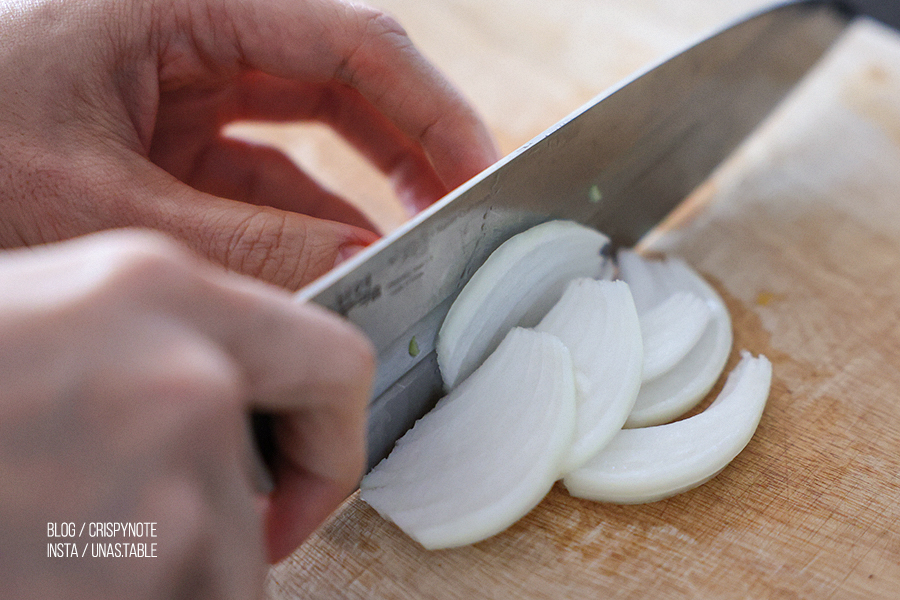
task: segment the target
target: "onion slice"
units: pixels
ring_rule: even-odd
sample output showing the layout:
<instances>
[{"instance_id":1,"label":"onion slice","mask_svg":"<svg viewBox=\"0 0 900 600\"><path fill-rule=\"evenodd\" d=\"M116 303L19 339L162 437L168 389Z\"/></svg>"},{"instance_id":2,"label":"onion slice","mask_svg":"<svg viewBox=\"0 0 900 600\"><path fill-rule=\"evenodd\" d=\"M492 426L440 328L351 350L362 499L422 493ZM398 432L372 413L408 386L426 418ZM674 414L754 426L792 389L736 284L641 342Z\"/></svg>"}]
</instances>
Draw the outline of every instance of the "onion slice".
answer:
<instances>
[{"instance_id":1,"label":"onion slice","mask_svg":"<svg viewBox=\"0 0 900 600\"><path fill-rule=\"evenodd\" d=\"M621 281L604 281L582 278L572 281L557 304L548 313L534 329L556 335L570 351L575 372L576 398L577 402L575 438L563 466L562 474L579 467L608 443L623 426L634 404L641 382L642 363L644 359L640 325L628 285Z\"/></svg>"},{"instance_id":2,"label":"onion slice","mask_svg":"<svg viewBox=\"0 0 900 600\"><path fill-rule=\"evenodd\" d=\"M663 373L643 382L633 409L626 422L626 427L645 427L665 423L677 418L692 408L709 392L724 369L733 341L730 315L721 297L704 279L679 258L670 258L660 261L648 260L629 250L623 250L618 253L620 277L630 285L639 317L645 319L650 312L678 293L683 292L695 295L704 301L708 310L708 322L693 347L673 366Z\"/></svg>"},{"instance_id":3,"label":"onion slice","mask_svg":"<svg viewBox=\"0 0 900 600\"><path fill-rule=\"evenodd\" d=\"M494 251L466 284L452 305L439 332L436 347L439 366L447 389L452 389L472 373L497 346L513 326L534 327L560 298L569 281L578 277L599 277L608 269L608 260L602 253L609 243L609 238L595 230L570 221L551 221L531 228L509 239Z\"/></svg>"},{"instance_id":4,"label":"onion slice","mask_svg":"<svg viewBox=\"0 0 900 600\"><path fill-rule=\"evenodd\" d=\"M361 481L361 497L382 515L397 524L408 535L430 550L474 543L502 531L539 503L559 476L561 464L571 444L575 419L574 373L569 352L559 339L549 334L518 328L512 330L485 363L471 376L441 401L398 441L393 451Z\"/></svg>"},{"instance_id":5,"label":"onion slice","mask_svg":"<svg viewBox=\"0 0 900 600\"><path fill-rule=\"evenodd\" d=\"M707 481L721 471L750 441L759 423L769 392L771 381L771 364L763 355L755 358L745 351L740 361L728 378L722 391L710 407L700 414L677 422L646 428L622 430L604 449L581 468L566 476L563 483L571 495L592 500L628 504L652 502L686 491Z\"/></svg>"},{"instance_id":6,"label":"onion slice","mask_svg":"<svg viewBox=\"0 0 900 600\"><path fill-rule=\"evenodd\" d=\"M673 294L640 316L640 325L645 351L643 365L642 380L647 381L658 377L671 369L696 345L710 320L712 311L704 300L697 295L689 292L680 291Z\"/></svg>"}]
</instances>

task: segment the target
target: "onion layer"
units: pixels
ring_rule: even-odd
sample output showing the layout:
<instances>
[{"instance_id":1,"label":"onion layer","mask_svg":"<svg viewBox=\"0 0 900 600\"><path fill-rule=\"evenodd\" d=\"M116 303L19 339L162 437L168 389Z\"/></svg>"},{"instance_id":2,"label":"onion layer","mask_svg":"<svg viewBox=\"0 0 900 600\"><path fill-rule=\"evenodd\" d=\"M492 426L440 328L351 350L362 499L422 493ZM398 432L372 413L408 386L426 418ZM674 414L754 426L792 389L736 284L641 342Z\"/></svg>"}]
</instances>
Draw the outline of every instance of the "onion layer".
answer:
<instances>
[{"instance_id":1,"label":"onion layer","mask_svg":"<svg viewBox=\"0 0 900 600\"><path fill-rule=\"evenodd\" d=\"M741 360L729 376L722 391L714 402L703 412L687 419L659 426L621 430L605 448L582 467L566 476L563 483L573 496L594 500L627 504L650 502L671 496L702 484L720 472L750 441L760 420L768 396L771 379L771 363L764 357L753 358L749 353L744 352Z\"/></svg>"},{"instance_id":2,"label":"onion layer","mask_svg":"<svg viewBox=\"0 0 900 600\"><path fill-rule=\"evenodd\" d=\"M575 419L574 371L569 352L560 340L550 334L515 328L472 376L447 396L398 441L393 451L361 481L361 498L429 550L470 544L500 532L523 516L543 498L560 474L560 466L571 445Z\"/></svg>"},{"instance_id":3,"label":"onion layer","mask_svg":"<svg viewBox=\"0 0 900 600\"><path fill-rule=\"evenodd\" d=\"M563 473L579 467L608 443L625 422L634 404L641 382L642 365L644 358L640 324L628 286L623 281L601 281L589 279L578 279L571 282L559 301L534 329L558 336L570 351L575 371L577 417L575 437L567 459L563 466Z\"/></svg>"},{"instance_id":4,"label":"onion layer","mask_svg":"<svg viewBox=\"0 0 900 600\"><path fill-rule=\"evenodd\" d=\"M511 238L500 246L474 274L453 303L439 332L436 347L439 366L447 389L452 389L474 371L497 346L513 326L533 327L559 299L570 280L579 277L600 277L609 264L603 253L609 242L608 238L597 231L569 221L552 221L534 227Z\"/></svg>"},{"instance_id":5,"label":"onion layer","mask_svg":"<svg viewBox=\"0 0 900 600\"><path fill-rule=\"evenodd\" d=\"M733 343L730 314L719 294L682 260L673 257L662 261L648 260L630 251L620 251L618 255L620 275L631 287L640 319L679 293L692 294L702 299L708 307L708 322L696 342L678 362L666 371L643 383L631 414L626 423L626 427L643 427L662 424L678 417L692 408L710 391L723 370Z\"/></svg>"}]
</instances>

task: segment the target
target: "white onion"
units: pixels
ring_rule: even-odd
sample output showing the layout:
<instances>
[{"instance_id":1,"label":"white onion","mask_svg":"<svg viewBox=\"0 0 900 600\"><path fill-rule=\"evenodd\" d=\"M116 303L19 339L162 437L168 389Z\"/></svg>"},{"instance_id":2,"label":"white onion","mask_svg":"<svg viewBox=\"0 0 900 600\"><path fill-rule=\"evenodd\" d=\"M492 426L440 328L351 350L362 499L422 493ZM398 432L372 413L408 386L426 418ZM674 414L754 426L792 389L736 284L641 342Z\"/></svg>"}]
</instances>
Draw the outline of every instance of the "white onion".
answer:
<instances>
[{"instance_id":1,"label":"white onion","mask_svg":"<svg viewBox=\"0 0 900 600\"><path fill-rule=\"evenodd\" d=\"M640 386L643 358L643 350L640 326L628 286L622 281L601 281L581 278L571 282L562 297L534 329L558 336L570 351L575 371L577 410L576 432L572 446L563 467L563 473L579 467L609 442L622 427L631 411Z\"/></svg>"},{"instance_id":2,"label":"white onion","mask_svg":"<svg viewBox=\"0 0 900 600\"><path fill-rule=\"evenodd\" d=\"M690 292L678 291L641 315L640 325L645 351L643 362L642 381L649 381L672 369L696 344L705 330L711 316L711 310L703 299Z\"/></svg>"},{"instance_id":3,"label":"white onion","mask_svg":"<svg viewBox=\"0 0 900 600\"><path fill-rule=\"evenodd\" d=\"M756 430L768 396L771 379L771 363L764 357L754 358L745 352L717 398L704 412L684 420L652 427L621 430L606 447L581 468L565 476L564 484L571 495L593 500L628 504L656 501L698 486L716 475L746 446Z\"/></svg>"},{"instance_id":4,"label":"white onion","mask_svg":"<svg viewBox=\"0 0 900 600\"><path fill-rule=\"evenodd\" d=\"M693 347L670 369L643 383L631 414L626 423L625 427L645 427L668 422L690 410L709 392L724 369L733 341L730 316L719 294L682 260L674 258L659 261L645 259L631 251L619 251L618 258L621 278L630 284L640 319L677 293L690 293L704 300L709 312L708 322Z\"/></svg>"},{"instance_id":5,"label":"white onion","mask_svg":"<svg viewBox=\"0 0 900 600\"><path fill-rule=\"evenodd\" d=\"M474 543L505 529L538 503L560 475L571 494L585 498L620 503L652 502L700 485L724 468L749 442L761 418L771 383L771 364L764 356L754 358L745 352L715 402L701 414L673 423L661 424L681 416L707 394L723 370L732 346L731 321L722 298L695 272L680 259L648 260L629 250L618 253L621 281L598 281L609 269L602 252L608 242L605 236L575 223L556 221L535 227L503 243L473 276L450 309L437 340L438 362L449 394L398 441L392 453L361 481L361 498L426 548L437 549Z\"/></svg>"},{"instance_id":6,"label":"white onion","mask_svg":"<svg viewBox=\"0 0 900 600\"><path fill-rule=\"evenodd\" d=\"M360 490L363 499L427 549L445 548L473 543L501 531L524 515L544 497L559 476L561 463L568 452L574 431L575 411L574 372L569 352L559 339L551 335L518 328L511 331L497 349L472 376L443 399L398 442L392 452L363 479Z\"/></svg>"},{"instance_id":7,"label":"white onion","mask_svg":"<svg viewBox=\"0 0 900 600\"><path fill-rule=\"evenodd\" d=\"M474 274L453 303L439 332L436 347L439 365L447 389L452 389L468 376L497 346L513 326L533 327L559 299L569 281L578 277L600 277L609 266L603 252L609 242L608 238L597 231L569 221L552 221L534 227L511 238L500 246Z\"/></svg>"}]
</instances>

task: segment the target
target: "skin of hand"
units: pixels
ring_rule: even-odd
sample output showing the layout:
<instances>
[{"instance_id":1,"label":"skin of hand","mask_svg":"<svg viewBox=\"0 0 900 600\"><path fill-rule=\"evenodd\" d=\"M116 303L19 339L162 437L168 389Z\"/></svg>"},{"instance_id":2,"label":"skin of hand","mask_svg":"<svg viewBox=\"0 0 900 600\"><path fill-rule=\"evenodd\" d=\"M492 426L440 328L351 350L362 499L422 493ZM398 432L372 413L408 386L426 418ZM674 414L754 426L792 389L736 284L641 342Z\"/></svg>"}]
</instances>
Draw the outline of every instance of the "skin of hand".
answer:
<instances>
[{"instance_id":1,"label":"skin of hand","mask_svg":"<svg viewBox=\"0 0 900 600\"><path fill-rule=\"evenodd\" d=\"M0 181L0 247L9 248L61 240L104 229L137 226L168 232L214 263L295 290L378 237L365 217L348 203L321 188L278 151L222 137L222 127L237 120L322 121L336 130L393 180L399 198L415 212L490 165L498 156L491 138L473 110L413 46L403 29L391 18L374 9L344 0L0 0Z\"/></svg>"},{"instance_id":2,"label":"skin of hand","mask_svg":"<svg viewBox=\"0 0 900 600\"><path fill-rule=\"evenodd\" d=\"M373 352L366 338L347 322L320 308L295 302L288 291L213 266L161 233L122 229L0 255L0 475L0 596L11 598L250 598L261 594L266 562L284 557L355 488L364 465L364 426L373 368ZM47 558L48 543L75 542L82 553L86 544L126 541L100 538L49 538L48 523L156 522L157 538L139 540L157 543L156 558ZM255 493L248 413L253 409L274 413L280 456L275 474L275 489L268 497Z\"/></svg>"}]
</instances>

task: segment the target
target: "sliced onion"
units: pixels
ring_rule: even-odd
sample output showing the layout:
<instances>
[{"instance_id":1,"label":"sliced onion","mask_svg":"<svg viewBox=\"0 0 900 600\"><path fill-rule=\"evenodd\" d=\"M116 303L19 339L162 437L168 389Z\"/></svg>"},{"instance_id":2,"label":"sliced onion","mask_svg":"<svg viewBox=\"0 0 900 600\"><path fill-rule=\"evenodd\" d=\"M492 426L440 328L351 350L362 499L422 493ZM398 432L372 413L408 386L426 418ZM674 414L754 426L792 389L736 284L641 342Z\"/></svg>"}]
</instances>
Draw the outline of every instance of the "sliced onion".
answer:
<instances>
[{"instance_id":1,"label":"sliced onion","mask_svg":"<svg viewBox=\"0 0 900 600\"><path fill-rule=\"evenodd\" d=\"M622 427L631 411L640 386L643 352L640 325L628 285L620 281L601 281L582 278L571 282L561 298L534 329L558 336L570 351L575 371L577 414L575 438L563 467L563 473L576 469L607 444Z\"/></svg>"},{"instance_id":2,"label":"sliced onion","mask_svg":"<svg viewBox=\"0 0 900 600\"><path fill-rule=\"evenodd\" d=\"M632 250L626 249L620 249L616 255L620 278L628 283L639 315L644 314L664 300L671 293L652 270L653 262Z\"/></svg>"},{"instance_id":3,"label":"sliced onion","mask_svg":"<svg viewBox=\"0 0 900 600\"><path fill-rule=\"evenodd\" d=\"M505 529L539 502L560 475L572 495L601 501L635 503L655 501L700 485L724 468L749 442L760 420L771 384L771 365L765 357L754 358L745 352L715 402L702 414L663 426L704 398L722 372L732 345L731 321L721 297L695 272L679 259L652 261L626 250L618 254L622 282L597 281L610 268L602 253L609 241L602 234L571 222L548 222L510 239L489 257L453 303L437 339L438 361L449 393L399 441L390 455L362 480L361 497L426 548L445 548L477 542Z\"/></svg>"},{"instance_id":4,"label":"sliced onion","mask_svg":"<svg viewBox=\"0 0 900 600\"><path fill-rule=\"evenodd\" d=\"M564 485L573 496L594 500L627 504L656 501L696 487L716 475L746 446L756 430L768 396L771 379L771 364L764 356L754 358L744 351L741 361L729 376L723 389L713 404L701 414L669 424L637 429L622 430L604 449L581 468L565 476Z\"/></svg>"},{"instance_id":5,"label":"sliced onion","mask_svg":"<svg viewBox=\"0 0 900 600\"><path fill-rule=\"evenodd\" d=\"M631 251L620 251L618 257L621 278L630 284L640 318L678 292L687 292L700 297L709 309L708 323L696 343L671 369L643 383L631 414L626 422L626 427L645 427L667 422L680 416L695 406L707 394L723 371L733 340L730 317L722 298L705 280L680 259L670 258L660 261L648 260Z\"/></svg>"},{"instance_id":6,"label":"sliced onion","mask_svg":"<svg viewBox=\"0 0 900 600\"><path fill-rule=\"evenodd\" d=\"M578 277L598 277L606 271L607 261L603 252L609 242L608 238L597 231L569 221L552 221L534 227L509 239L490 255L486 262L477 270L453 303L439 333L436 346L439 366L447 389L452 389L467 377L497 346L513 326L533 327L559 299L569 281Z\"/></svg>"},{"instance_id":7,"label":"sliced onion","mask_svg":"<svg viewBox=\"0 0 900 600\"><path fill-rule=\"evenodd\" d=\"M690 292L678 291L641 315L640 324L645 349L642 378L644 382L653 379L672 369L696 344L705 330L711 316L711 310L703 299Z\"/></svg>"},{"instance_id":8,"label":"sliced onion","mask_svg":"<svg viewBox=\"0 0 900 600\"><path fill-rule=\"evenodd\" d=\"M560 466L571 444L575 419L575 393L573 368L569 352L559 339L551 335L518 328L512 330L478 370L445 398L398 441L393 451L361 483L362 499L428 549L452 547L476 542L507 528L542 500L560 474Z\"/></svg>"}]
</instances>

